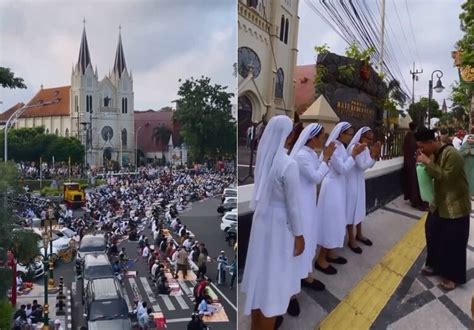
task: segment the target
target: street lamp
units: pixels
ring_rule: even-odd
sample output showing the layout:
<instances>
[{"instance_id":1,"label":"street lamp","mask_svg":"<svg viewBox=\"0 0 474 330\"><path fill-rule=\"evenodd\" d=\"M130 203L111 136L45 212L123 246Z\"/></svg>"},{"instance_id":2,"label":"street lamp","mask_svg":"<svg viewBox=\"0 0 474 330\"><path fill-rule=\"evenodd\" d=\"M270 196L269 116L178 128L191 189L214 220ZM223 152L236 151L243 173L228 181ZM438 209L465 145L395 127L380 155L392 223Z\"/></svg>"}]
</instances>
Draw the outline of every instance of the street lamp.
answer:
<instances>
[{"instance_id":1,"label":"street lamp","mask_svg":"<svg viewBox=\"0 0 474 330\"><path fill-rule=\"evenodd\" d=\"M52 233L53 233L52 229L52 225L54 217L54 209L52 208L51 201L48 210L49 231L49 232L50 254L53 255L53 244ZM53 271L54 267L54 262L53 258L49 258L49 277L48 286L49 290L54 290L55 288L54 275Z\"/></svg>"},{"instance_id":2,"label":"street lamp","mask_svg":"<svg viewBox=\"0 0 474 330\"><path fill-rule=\"evenodd\" d=\"M427 113L428 115L428 129L431 129L431 120L430 105L432 97L433 89L437 92L438 93L442 92L445 88L442 84L441 79L443 76L443 72L440 70L434 70L431 75L431 78L429 82L429 93ZM433 75L436 73L438 80L435 87L433 88Z\"/></svg>"},{"instance_id":3,"label":"street lamp","mask_svg":"<svg viewBox=\"0 0 474 330\"><path fill-rule=\"evenodd\" d=\"M138 134L140 130L143 127L141 126L139 127L138 127L136 132L135 133L135 154L136 168L136 172L138 169L138 155L137 142Z\"/></svg>"},{"instance_id":4,"label":"street lamp","mask_svg":"<svg viewBox=\"0 0 474 330\"><path fill-rule=\"evenodd\" d=\"M49 240L50 242L50 237L48 233L47 232L47 225L45 222L45 226L44 231L42 236L44 249L44 258L43 262L44 266L44 317L44 324L48 330L49 326L49 315L48 294L48 272L46 271L48 266L48 255L47 251Z\"/></svg>"}]
</instances>

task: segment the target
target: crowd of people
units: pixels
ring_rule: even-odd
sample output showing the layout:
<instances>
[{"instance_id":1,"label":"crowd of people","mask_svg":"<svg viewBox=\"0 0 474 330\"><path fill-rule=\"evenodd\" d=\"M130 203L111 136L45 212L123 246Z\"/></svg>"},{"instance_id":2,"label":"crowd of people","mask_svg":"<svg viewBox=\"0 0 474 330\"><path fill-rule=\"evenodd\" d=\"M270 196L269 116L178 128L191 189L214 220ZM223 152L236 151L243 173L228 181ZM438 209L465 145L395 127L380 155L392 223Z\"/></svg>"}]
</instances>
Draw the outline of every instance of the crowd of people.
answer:
<instances>
[{"instance_id":1,"label":"crowd of people","mask_svg":"<svg viewBox=\"0 0 474 330\"><path fill-rule=\"evenodd\" d=\"M310 124L303 129L301 123L293 125L287 116L274 116L268 123L259 142L255 170L255 182L250 207L254 211L246 264L241 288L246 293L244 314L251 315L252 329L275 329L282 323L284 313L295 317L301 312L297 297L303 286L316 291L325 290L325 285L315 278L313 269L328 275L335 275L338 271L335 266L347 263L346 259L338 255L335 249L341 248L346 244L353 253L359 254L363 253L362 245L369 248L374 243L364 235L362 223L366 217L365 184L364 172L375 165L381 154L381 144L374 140L374 134L369 126L357 130L348 122L339 122L328 136L321 124ZM428 205L422 204L421 197L413 206L429 209L426 232L428 255L423 273L428 276L437 274L443 278L441 284L447 291L466 281L466 250L471 206L463 156L470 155L472 146L464 146L468 152L460 153L448 142L443 145L432 130L417 129L411 124L412 132L408 134L405 148L406 156L404 169L422 162L433 183L435 197ZM463 142L472 144L473 138L467 137Z\"/></svg>"},{"instance_id":2,"label":"crowd of people","mask_svg":"<svg viewBox=\"0 0 474 330\"><path fill-rule=\"evenodd\" d=\"M36 299L31 302L33 303L22 304L18 310L16 310L13 316L14 321L13 328L14 330L27 329L36 329L38 324L43 322L43 306L39 304ZM56 319L54 322L54 330L63 330L60 319Z\"/></svg>"}]
</instances>

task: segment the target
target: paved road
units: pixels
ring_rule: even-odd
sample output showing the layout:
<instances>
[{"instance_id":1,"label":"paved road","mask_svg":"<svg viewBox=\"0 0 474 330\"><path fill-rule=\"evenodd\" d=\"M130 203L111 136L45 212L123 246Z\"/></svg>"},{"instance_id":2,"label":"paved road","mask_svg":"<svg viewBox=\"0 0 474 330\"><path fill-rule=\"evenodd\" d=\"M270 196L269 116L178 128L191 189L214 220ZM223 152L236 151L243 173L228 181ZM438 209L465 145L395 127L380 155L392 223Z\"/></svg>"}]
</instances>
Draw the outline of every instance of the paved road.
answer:
<instances>
[{"instance_id":1,"label":"paved road","mask_svg":"<svg viewBox=\"0 0 474 330\"><path fill-rule=\"evenodd\" d=\"M128 300L130 311L133 304L134 297L138 296L148 302L156 312L161 311L166 317L169 329L182 329L186 327L194 307L192 291L196 281L181 281L179 283L184 295L179 296L163 296L155 295L153 291L153 283L148 277L148 272L144 260L140 258L132 269L137 271L136 277L125 279L125 295ZM232 248L227 245L224 238L224 234L220 229L220 216L216 211L220 199L212 199L193 204L191 209L181 214L180 218L196 236L197 240L206 243L211 257L216 257L221 250L225 251L231 262L234 256ZM75 262L68 264L58 264L55 273L55 278L64 277L66 286L70 287L73 293L72 309L73 317L73 329L77 329L84 325L83 308L81 301L81 281L76 281L74 268ZM228 278L226 287L213 287L229 318L229 322L215 323L208 324L214 329L236 329L237 318L236 305L236 288L230 291ZM125 247L129 258L137 258L137 243L126 240L119 247ZM212 279L216 279L216 263L211 263L208 267L208 274ZM151 236L147 228L151 242Z\"/></svg>"}]
</instances>

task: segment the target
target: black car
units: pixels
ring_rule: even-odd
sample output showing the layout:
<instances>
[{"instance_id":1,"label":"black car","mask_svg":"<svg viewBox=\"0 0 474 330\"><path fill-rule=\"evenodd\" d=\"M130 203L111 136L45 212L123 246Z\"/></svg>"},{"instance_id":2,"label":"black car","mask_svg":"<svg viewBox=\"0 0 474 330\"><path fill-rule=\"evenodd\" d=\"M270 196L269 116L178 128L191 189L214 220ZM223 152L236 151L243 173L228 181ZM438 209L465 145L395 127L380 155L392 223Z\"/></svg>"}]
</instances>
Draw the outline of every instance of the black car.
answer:
<instances>
[{"instance_id":1,"label":"black car","mask_svg":"<svg viewBox=\"0 0 474 330\"><path fill-rule=\"evenodd\" d=\"M225 240L228 242L229 246L234 246L235 243L237 239L237 224L235 223L236 224L231 224L229 228L225 232Z\"/></svg>"}]
</instances>

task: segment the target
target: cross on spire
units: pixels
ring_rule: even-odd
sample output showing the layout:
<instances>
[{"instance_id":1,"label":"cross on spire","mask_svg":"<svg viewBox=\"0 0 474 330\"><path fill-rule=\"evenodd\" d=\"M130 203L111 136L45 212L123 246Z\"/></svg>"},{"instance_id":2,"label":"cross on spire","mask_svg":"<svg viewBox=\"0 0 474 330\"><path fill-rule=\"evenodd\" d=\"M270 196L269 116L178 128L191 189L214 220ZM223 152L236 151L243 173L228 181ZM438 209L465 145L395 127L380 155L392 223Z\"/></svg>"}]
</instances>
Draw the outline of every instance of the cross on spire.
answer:
<instances>
[{"instance_id":1,"label":"cross on spire","mask_svg":"<svg viewBox=\"0 0 474 330\"><path fill-rule=\"evenodd\" d=\"M85 27L86 20L84 16L83 21L83 26Z\"/></svg>"}]
</instances>

